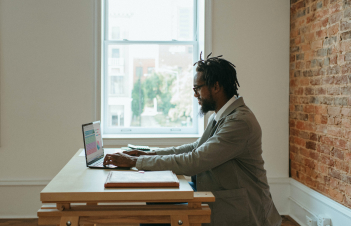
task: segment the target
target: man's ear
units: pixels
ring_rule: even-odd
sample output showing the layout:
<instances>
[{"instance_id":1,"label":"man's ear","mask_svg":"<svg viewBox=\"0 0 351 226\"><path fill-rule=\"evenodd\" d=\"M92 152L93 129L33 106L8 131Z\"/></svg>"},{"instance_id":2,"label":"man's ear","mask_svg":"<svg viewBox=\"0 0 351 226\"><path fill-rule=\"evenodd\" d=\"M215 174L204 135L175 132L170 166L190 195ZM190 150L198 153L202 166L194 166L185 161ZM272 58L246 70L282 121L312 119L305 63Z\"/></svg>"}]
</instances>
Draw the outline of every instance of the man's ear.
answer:
<instances>
[{"instance_id":1,"label":"man's ear","mask_svg":"<svg viewBox=\"0 0 351 226\"><path fill-rule=\"evenodd\" d=\"M219 92L222 88L219 84L218 81L213 85L213 89L215 93Z\"/></svg>"}]
</instances>

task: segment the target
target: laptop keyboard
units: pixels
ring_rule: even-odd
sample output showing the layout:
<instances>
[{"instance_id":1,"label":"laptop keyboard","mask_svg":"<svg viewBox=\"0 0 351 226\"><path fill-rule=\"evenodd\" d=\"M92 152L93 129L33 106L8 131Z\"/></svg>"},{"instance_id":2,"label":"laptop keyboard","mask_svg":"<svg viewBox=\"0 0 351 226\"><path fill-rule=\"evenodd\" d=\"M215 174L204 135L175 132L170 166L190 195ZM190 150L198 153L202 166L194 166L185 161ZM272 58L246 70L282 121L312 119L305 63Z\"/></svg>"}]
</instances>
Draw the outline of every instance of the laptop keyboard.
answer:
<instances>
[{"instance_id":1,"label":"laptop keyboard","mask_svg":"<svg viewBox=\"0 0 351 226\"><path fill-rule=\"evenodd\" d=\"M90 166L100 167L104 167L103 164L103 162L104 158L100 158L100 159L95 160L95 162L91 163Z\"/></svg>"},{"instance_id":2,"label":"laptop keyboard","mask_svg":"<svg viewBox=\"0 0 351 226\"><path fill-rule=\"evenodd\" d=\"M103 166L104 157L103 157L96 159L92 161L89 165L89 167L91 166L95 167L108 168L113 168L111 169L117 168L117 166L111 165L109 165Z\"/></svg>"}]
</instances>

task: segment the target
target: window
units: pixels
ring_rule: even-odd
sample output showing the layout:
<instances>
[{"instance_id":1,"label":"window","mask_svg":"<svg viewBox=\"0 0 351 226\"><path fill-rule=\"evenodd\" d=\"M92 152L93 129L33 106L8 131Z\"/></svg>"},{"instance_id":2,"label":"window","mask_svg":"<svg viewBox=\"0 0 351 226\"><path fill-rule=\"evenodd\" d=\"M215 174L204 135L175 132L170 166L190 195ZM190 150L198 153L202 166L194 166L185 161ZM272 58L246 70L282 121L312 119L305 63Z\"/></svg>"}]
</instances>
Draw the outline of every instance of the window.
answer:
<instances>
[{"instance_id":1,"label":"window","mask_svg":"<svg viewBox=\"0 0 351 226\"><path fill-rule=\"evenodd\" d=\"M198 35L197 0L104 0L103 27L104 32L103 39L103 61L102 112L103 134L197 134L199 125L198 114L198 105L196 100L193 96L193 77L195 70L193 64L198 58L199 48Z\"/></svg>"}]
</instances>

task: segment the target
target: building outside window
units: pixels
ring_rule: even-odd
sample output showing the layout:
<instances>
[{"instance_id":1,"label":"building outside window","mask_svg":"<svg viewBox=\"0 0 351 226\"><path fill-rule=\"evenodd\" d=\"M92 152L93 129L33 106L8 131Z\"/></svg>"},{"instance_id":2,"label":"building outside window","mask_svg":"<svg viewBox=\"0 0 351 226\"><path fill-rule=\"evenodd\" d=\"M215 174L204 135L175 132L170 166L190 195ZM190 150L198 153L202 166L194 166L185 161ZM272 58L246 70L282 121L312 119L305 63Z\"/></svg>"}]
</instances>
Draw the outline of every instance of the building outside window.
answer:
<instances>
[{"instance_id":1,"label":"building outside window","mask_svg":"<svg viewBox=\"0 0 351 226\"><path fill-rule=\"evenodd\" d=\"M104 69L102 94L103 98L102 105L103 134L141 134L145 133L166 134L174 134L181 133L194 134L198 132L198 107L192 89L195 70L193 63L198 59L197 22L197 0L105 0L103 19L104 23L103 50Z\"/></svg>"}]
</instances>

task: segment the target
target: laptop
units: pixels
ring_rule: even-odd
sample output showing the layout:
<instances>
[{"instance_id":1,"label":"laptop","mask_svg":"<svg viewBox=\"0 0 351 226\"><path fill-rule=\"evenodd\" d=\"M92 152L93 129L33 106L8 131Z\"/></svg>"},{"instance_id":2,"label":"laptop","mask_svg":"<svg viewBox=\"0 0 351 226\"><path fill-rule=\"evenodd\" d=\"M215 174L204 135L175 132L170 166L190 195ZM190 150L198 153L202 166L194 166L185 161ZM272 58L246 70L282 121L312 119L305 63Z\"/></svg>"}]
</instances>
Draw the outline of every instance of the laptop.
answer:
<instances>
[{"instance_id":1,"label":"laptop","mask_svg":"<svg viewBox=\"0 0 351 226\"><path fill-rule=\"evenodd\" d=\"M105 168L116 169L129 169L131 168L122 167L118 167L113 165L109 165L103 166L104 155L103 142L102 144L101 130L100 121L90 122L92 123L83 124L82 127L83 137L85 153L86 161L86 166L90 168L102 168L107 169Z\"/></svg>"}]
</instances>

